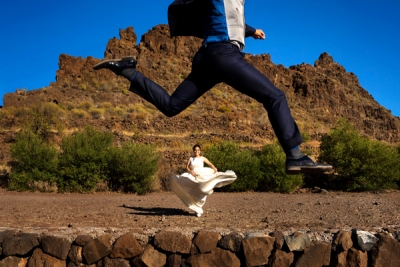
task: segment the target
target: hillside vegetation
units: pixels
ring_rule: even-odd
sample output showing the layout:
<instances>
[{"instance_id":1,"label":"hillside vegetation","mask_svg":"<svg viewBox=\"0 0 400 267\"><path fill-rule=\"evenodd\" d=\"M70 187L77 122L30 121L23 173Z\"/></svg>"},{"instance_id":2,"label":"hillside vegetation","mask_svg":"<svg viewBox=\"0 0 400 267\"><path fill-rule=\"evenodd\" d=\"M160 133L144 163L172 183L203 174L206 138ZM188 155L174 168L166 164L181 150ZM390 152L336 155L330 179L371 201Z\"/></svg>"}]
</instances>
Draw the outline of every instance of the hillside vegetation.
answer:
<instances>
[{"instance_id":1,"label":"hillside vegetation","mask_svg":"<svg viewBox=\"0 0 400 267\"><path fill-rule=\"evenodd\" d=\"M232 142L242 150L250 149L255 152L272 151L278 154L279 148L265 148L265 145L275 146L275 136L269 123L267 114L261 104L223 84L219 84L199 99L185 111L173 118L167 118L152 106L129 91L129 82L107 70L94 71L91 67L103 59L74 57L62 54L59 59L59 69L56 74L56 81L47 87L32 91L20 90L4 96L4 108L0 109L0 141L2 148L0 152L1 171L4 177L1 181L9 179L8 174L13 165L10 148L16 141L20 130L27 127L47 143L52 144L57 151L63 151L63 141L73 134L81 132L89 125L97 130L112 135L112 147L119 148L131 142L139 144L153 144L161 157L158 176L161 188L167 188L166 180L169 176L181 172L188 157L193 144L198 143L207 146L219 145L226 141ZM274 84L285 92L293 115L307 142L301 147L314 158L320 157L320 142L334 129L341 118L350 123L359 136L395 147L400 141L400 120L374 100L367 90L361 87L355 74L348 72L327 53L322 53L313 65L302 64L286 68L281 65L275 65L268 54L258 55L245 55L246 59L267 76ZM172 93L176 87L190 72L191 60L201 43L199 39L188 37L169 38L169 28L165 25L158 25L143 36L138 45L136 35L132 27L120 31L120 38L109 39L103 58L119 58L132 55L137 57L139 70ZM275 181L279 191L288 191L285 185ZM297 182L293 182L293 187L301 185ZM328 162L334 158L323 158Z\"/></svg>"}]
</instances>

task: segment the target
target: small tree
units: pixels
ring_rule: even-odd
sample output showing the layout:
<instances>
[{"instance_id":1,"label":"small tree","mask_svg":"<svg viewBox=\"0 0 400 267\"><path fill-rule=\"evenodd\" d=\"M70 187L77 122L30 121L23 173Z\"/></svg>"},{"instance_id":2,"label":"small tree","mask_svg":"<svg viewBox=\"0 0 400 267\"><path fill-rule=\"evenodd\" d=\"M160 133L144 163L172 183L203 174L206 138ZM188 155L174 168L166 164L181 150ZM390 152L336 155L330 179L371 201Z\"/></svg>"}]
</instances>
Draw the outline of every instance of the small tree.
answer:
<instances>
[{"instance_id":1,"label":"small tree","mask_svg":"<svg viewBox=\"0 0 400 267\"><path fill-rule=\"evenodd\" d=\"M335 174L329 175L331 186L339 190L358 191L397 188L397 183L400 179L400 157L395 148L387 144L373 140L368 139L359 135L351 124L344 120L340 120L335 128L330 131L330 133L322 137L320 148L320 155L319 160L330 163L334 168Z\"/></svg>"},{"instance_id":2,"label":"small tree","mask_svg":"<svg viewBox=\"0 0 400 267\"><path fill-rule=\"evenodd\" d=\"M265 145L261 151L256 154L260 161L260 167L262 174L262 176L259 182L259 190L264 191L270 191L284 193L288 193L303 185L302 175L286 175L285 168L286 156L284 152L279 144L274 143L274 144Z\"/></svg>"},{"instance_id":3,"label":"small tree","mask_svg":"<svg viewBox=\"0 0 400 267\"><path fill-rule=\"evenodd\" d=\"M31 107L31 113L23 119L25 124L35 133L41 136L44 140L48 140L54 129L61 133L64 128L64 124L62 119L65 115L65 111L60 108L57 104L53 103L40 103Z\"/></svg>"},{"instance_id":4,"label":"small tree","mask_svg":"<svg viewBox=\"0 0 400 267\"><path fill-rule=\"evenodd\" d=\"M58 153L56 148L44 141L40 136L36 134L29 128L25 127L18 132L17 134L15 143L11 145L10 150L12 158L14 162L11 172L8 187L13 190L35 190L37 189L45 191L45 187L39 188L34 184L38 182L43 182L51 186L55 185L57 181L57 171Z\"/></svg>"},{"instance_id":5,"label":"small tree","mask_svg":"<svg viewBox=\"0 0 400 267\"><path fill-rule=\"evenodd\" d=\"M90 191L94 189L99 181L106 178L107 160L108 155L113 139L112 133L108 132L101 132L91 127L86 127L83 132L78 132L71 136L65 137L62 141L60 159L60 175L62 179L60 186L63 191Z\"/></svg>"},{"instance_id":6,"label":"small tree","mask_svg":"<svg viewBox=\"0 0 400 267\"><path fill-rule=\"evenodd\" d=\"M128 142L123 144L121 148L113 148L111 151L108 164L108 180L113 188L117 190L121 189L128 192L134 192L140 194L148 193L153 188L155 175L158 169L161 156L156 150L154 146L142 144L137 144L133 142Z\"/></svg>"},{"instance_id":7,"label":"small tree","mask_svg":"<svg viewBox=\"0 0 400 267\"><path fill-rule=\"evenodd\" d=\"M234 142L224 141L219 144L212 145L205 150L206 157L214 164L216 168L222 171L231 170L235 172L238 178L231 184L218 190L229 191L239 191L256 190L261 175L259 159L253 155L252 151L246 149L242 151Z\"/></svg>"}]
</instances>

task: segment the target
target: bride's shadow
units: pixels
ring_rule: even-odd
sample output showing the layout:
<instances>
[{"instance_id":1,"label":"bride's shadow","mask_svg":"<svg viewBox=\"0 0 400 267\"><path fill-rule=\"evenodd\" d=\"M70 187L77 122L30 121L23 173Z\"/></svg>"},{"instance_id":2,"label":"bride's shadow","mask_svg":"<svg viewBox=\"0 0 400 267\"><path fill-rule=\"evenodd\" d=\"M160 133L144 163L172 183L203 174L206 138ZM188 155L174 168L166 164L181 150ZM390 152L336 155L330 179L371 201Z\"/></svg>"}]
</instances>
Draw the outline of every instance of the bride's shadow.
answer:
<instances>
[{"instance_id":1,"label":"bride's shadow","mask_svg":"<svg viewBox=\"0 0 400 267\"><path fill-rule=\"evenodd\" d=\"M120 206L120 207L133 210L133 212L128 212L128 214L138 215L149 216L163 216L161 215L170 216L183 216L181 215L188 216L195 216L194 214L190 213L187 211L181 209L171 208L162 208L158 207L152 208L137 207L131 206L124 205Z\"/></svg>"}]
</instances>

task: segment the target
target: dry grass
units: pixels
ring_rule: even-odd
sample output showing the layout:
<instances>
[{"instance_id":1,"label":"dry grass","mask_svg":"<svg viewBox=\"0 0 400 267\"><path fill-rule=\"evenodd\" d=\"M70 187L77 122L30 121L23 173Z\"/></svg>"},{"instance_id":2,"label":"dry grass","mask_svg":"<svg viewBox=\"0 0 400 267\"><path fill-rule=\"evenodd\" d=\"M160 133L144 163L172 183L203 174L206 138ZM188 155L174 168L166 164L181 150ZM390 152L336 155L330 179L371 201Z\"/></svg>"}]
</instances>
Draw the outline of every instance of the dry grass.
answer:
<instances>
[{"instance_id":1,"label":"dry grass","mask_svg":"<svg viewBox=\"0 0 400 267\"><path fill-rule=\"evenodd\" d=\"M80 109L83 109L87 111L91 109L94 105L92 102L86 101L84 101L78 104L80 105L76 106Z\"/></svg>"},{"instance_id":2,"label":"dry grass","mask_svg":"<svg viewBox=\"0 0 400 267\"><path fill-rule=\"evenodd\" d=\"M49 193L54 192L58 192L58 188L56 184L50 184L49 182L41 181L32 181L28 183L28 186L34 191L47 192Z\"/></svg>"},{"instance_id":3,"label":"dry grass","mask_svg":"<svg viewBox=\"0 0 400 267\"><path fill-rule=\"evenodd\" d=\"M19 107L17 108L12 108L10 111L9 115L12 115L18 118L22 118L29 117L32 113L32 109L28 107Z\"/></svg>"},{"instance_id":4,"label":"dry grass","mask_svg":"<svg viewBox=\"0 0 400 267\"><path fill-rule=\"evenodd\" d=\"M7 165L3 164L1 164L0 167L0 176L6 176L10 173L11 169L11 167Z\"/></svg>"},{"instance_id":5,"label":"dry grass","mask_svg":"<svg viewBox=\"0 0 400 267\"><path fill-rule=\"evenodd\" d=\"M109 110L107 109L112 109L113 107L113 105L109 102L103 102L99 104L98 107L99 108L105 109Z\"/></svg>"},{"instance_id":6,"label":"dry grass","mask_svg":"<svg viewBox=\"0 0 400 267\"><path fill-rule=\"evenodd\" d=\"M104 108L92 108L89 110L89 114L95 119L104 119L104 115L106 111L105 110Z\"/></svg>"},{"instance_id":7,"label":"dry grass","mask_svg":"<svg viewBox=\"0 0 400 267\"><path fill-rule=\"evenodd\" d=\"M231 109L228 107L224 105L222 105L218 107L217 110L218 111L222 113L231 112Z\"/></svg>"},{"instance_id":8,"label":"dry grass","mask_svg":"<svg viewBox=\"0 0 400 267\"><path fill-rule=\"evenodd\" d=\"M160 164L159 170L157 174L157 179L154 179L154 183L152 187L154 192L161 191L170 191L169 180L171 177L177 174L176 170L172 170L170 166L165 162L164 162Z\"/></svg>"},{"instance_id":9,"label":"dry grass","mask_svg":"<svg viewBox=\"0 0 400 267\"><path fill-rule=\"evenodd\" d=\"M155 111L157 110L152 104L148 103L142 104L143 103L139 103L137 104L133 104L128 106L126 110L126 112L130 113L132 117L137 118L141 120L147 120L155 115Z\"/></svg>"},{"instance_id":10,"label":"dry grass","mask_svg":"<svg viewBox=\"0 0 400 267\"><path fill-rule=\"evenodd\" d=\"M90 116L85 110L79 109L74 108L74 109L71 110L71 114L70 114L73 120L74 119L78 119L89 118Z\"/></svg>"},{"instance_id":11,"label":"dry grass","mask_svg":"<svg viewBox=\"0 0 400 267\"><path fill-rule=\"evenodd\" d=\"M110 109L109 112L111 116L113 116L121 118L121 117L125 117L125 116L127 112L123 107L116 107L118 108Z\"/></svg>"},{"instance_id":12,"label":"dry grass","mask_svg":"<svg viewBox=\"0 0 400 267\"><path fill-rule=\"evenodd\" d=\"M75 108L75 104L73 102L67 101L64 103L63 102L63 106L64 106L66 110L70 111Z\"/></svg>"},{"instance_id":13,"label":"dry grass","mask_svg":"<svg viewBox=\"0 0 400 267\"><path fill-rule=\"evenodd\" d=\"M104 192L111 191L108 185L107 181L103 180L100 180L96 185L95 189L93 190L96 192Z\"/></svg>"}]
</instances>

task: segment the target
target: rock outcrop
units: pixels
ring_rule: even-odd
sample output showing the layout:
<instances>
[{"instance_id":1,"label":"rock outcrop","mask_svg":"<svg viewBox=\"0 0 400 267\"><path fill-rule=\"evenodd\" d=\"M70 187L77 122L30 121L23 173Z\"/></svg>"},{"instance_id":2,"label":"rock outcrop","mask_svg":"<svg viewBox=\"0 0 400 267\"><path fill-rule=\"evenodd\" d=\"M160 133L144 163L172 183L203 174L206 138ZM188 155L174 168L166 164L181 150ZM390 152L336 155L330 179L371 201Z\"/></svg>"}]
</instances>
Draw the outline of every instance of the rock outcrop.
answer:
<instances>
[{"instance_id":1,"label":"rock outcrop","mask_svg":"<svg viewBox=\"0 0 400 267\"><path fill-rule=\"evenodd\" d=\"M372 138L393 143L400 142L400 119L392 115L390 111L379 105L367 91L361 87L355 74L348 72L327 53L322 53L313 65L302 64L286 68L281 65L275 65L268 54L256 55L247 54L245 58L268 77L275 85L284 91L287 96L292 112L301 130L307 132L316 141L335 124L338 118L345 117L363 134ZM136 111L131 117L122 119L116 118L101 120L92 118L79 122L70 122L69 126L73 127L90 124L105 125L117 131L125 129L133 124L143 133L192 133L205 134L209 140L211 132L218 138L224 138L258 144L274 138L274 134L268 121L267 114L261 104L223 84L219 84L202 97L188 110L173 118L167 118L156 110L145 119ZM82 58L62 54L59 58L59 69L56 74L56 81L45 88L20 94L14 93L4 95L4 107L27 106L42 102L54 102L60 104L71 103L90 102L95 106L108 101L114 106L126 106L144 103L141 98L128 91L129 82L107 70L94 71L91 67L101 60L92 57ZM120 38L109 39L103 58L121 58L127 56L137 56L139 70L172 93L176 87L190 72L192 58L201 44L201 40L194 37L182 37L170 38L168 25L159 25L143 35L138 45L137 38L132 27L119 31ZM121 129L113 128L117 123Z\"/></svg>"}]
</instances>

